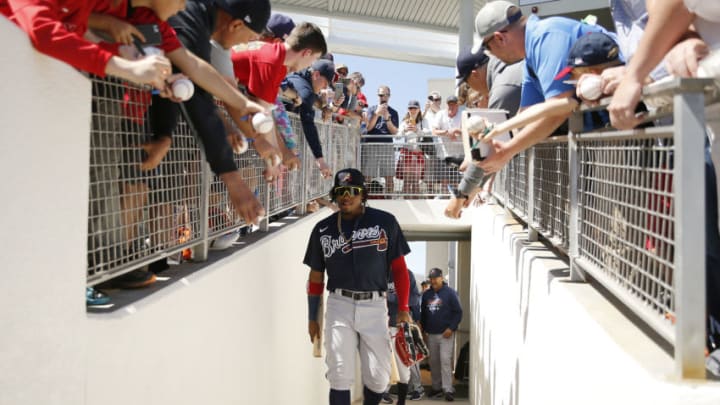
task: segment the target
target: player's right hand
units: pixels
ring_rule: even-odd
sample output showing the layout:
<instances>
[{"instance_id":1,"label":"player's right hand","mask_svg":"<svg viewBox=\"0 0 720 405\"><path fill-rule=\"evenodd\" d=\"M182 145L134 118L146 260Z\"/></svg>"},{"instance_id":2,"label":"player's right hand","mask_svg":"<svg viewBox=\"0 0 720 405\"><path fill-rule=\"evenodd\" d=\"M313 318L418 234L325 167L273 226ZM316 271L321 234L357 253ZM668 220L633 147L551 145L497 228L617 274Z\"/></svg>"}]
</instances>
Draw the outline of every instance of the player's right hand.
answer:
<instances>
[{"instance_id":1,"label":"player's right hand","mask_svg":"<svg viewBox=\"0 0 720 405\"><path fill-rule=\"evenodd\" d=\"M315 339L319 339L320 337L320 330L319 323L316 321L308 321L308 331L310 338L311 343L314 343Z\"/></svg>"}]
</instances>

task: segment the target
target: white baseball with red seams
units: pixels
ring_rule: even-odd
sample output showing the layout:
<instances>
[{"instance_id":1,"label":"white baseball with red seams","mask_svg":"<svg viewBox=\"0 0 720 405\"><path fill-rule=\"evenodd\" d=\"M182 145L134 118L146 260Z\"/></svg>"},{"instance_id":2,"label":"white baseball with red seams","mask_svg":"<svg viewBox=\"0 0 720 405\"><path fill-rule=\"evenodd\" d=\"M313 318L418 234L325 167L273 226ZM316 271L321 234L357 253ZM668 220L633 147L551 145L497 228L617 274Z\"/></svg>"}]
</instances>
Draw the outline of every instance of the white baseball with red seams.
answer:
<instances>
[{"instance_id":1,"label":"white baseball with red seams","mask_svg":"<svg viewBox=\"0 0 720 405\"><path fill-rule=\"evenodd\" d=\"M262 133L268 133L272 131L274 127L274 123L271 116L263 113L256 113L252 118L252 123L253 127L257 132Z\"/></svg>"},{"instance_id":2,"label":"white baseball with red seams","mask_svg":"<svg viewBox=\"0 0 720 405\"><path fill-rule=\"evenodd\" d=\"M579 94L581 98L592 101L598 100L602 96L601 79L599 75L583 75L579 81L577 85L578 85Z\"/></svg>"},{"instance_id":3,"label":"white baseball with red seams","mask_svg":"<svg viewBox=\"0 0 720 405\"><path fill-rule=\"evenodd\" d=\"M188 79L184 78L179 79L174 81L171 86L174 97L183 101L187 101L193 96L194 92L194 86L192 82Z\"/></svg>"}]
</instances>

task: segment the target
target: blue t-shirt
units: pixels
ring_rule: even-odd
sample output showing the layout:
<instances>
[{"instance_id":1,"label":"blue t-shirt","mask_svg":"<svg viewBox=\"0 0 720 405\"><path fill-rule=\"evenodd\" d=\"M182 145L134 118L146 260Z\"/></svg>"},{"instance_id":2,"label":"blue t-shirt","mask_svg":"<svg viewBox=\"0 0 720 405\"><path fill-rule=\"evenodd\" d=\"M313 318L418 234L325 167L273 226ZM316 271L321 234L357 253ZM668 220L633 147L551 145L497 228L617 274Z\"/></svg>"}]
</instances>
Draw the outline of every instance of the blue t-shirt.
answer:
<instances>
[{"instance_id":1,"label":"blue t-shirt","mask_svg":"<svg viewBox=\"0 0 720 405\"><path fill-rule=\"evenodd\" d=\"M384 118L379 116L374 127L368 128L367 135L388 135L392 135L388 129L387 122ZM397 129L399 126L399 115L397 111L391 107L388 106L388 111L390 116L390 120ZM368 139L368 136L362 139L366 142L381 143L381 142L392 143L393 139L388 136L383 136L376 139ZM378 106L371 106L368 110L367 115L369 120L374 115Z\"/></svg>"},{"instance_id":2,"label":"blue t-shirt","mask_svg":"<svg viewBox=\"0 0 720 405\"><path fill-rule=\"evenodd\" d=\"M339 233L337 221L339 213L334 213L321 221L315 226L310 236L305 256L304 263L314 270L327 272L327 289L331 291L338 288L356 291L387 291L391 264L394 259L409 253L410 249L395 217L390 213L372 208L366 206L365 213L353 221L341 221L343 235Z\"/></svg>"},{"instance_id":3,"label":"blue t-shirt","mask_svg":"<svg viewBox=\"0 0 720 405\"><path fill-rule=\"evenodd\" d=\"M604 32L616 40L615 34L609 32L600 26L586 24L579 21L561 17L550 17L541 19L535 15L531 15L526 22L525 45L526 54L520 107L526 107L539 103L568 91L574 91L574 86L566 83L562 80L555 80L555 76L567 65L567 60L571 47L578 38L590 32Z\"/></svg>"},{"instance_id":4,"label":"blue t-shirt","mask_svg":"<svg viewBox=\"0 0 720 405\"><path fill-rule=\"evenodd\" d=\"M456 331L462 319L462 309L456 292L445 284L437 291L430 287L423 295L421 306L421 321L423 330L430 334L442 334L447 328Z\"/></svg>"}]
</instances>

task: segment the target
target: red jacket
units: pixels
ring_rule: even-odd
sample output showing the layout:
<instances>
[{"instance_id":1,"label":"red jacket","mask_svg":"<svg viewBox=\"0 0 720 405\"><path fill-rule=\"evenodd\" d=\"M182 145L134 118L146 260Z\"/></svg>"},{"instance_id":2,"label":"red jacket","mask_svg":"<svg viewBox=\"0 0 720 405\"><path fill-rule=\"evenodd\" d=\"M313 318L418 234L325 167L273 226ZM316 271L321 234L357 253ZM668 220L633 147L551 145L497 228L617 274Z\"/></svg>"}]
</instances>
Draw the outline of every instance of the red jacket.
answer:
<instances>
[{"instance_id":1,"label":"red jacket","mask_svg":"<svg viewBox=\"0 0 720 405\"><path fill-rule=\"evenodd\" d=\"M70 64L76 68L103 77L107 63L113 55L117 54L117 45L105 43L96 44L83 39L91 12L109 14L125 20L127 12L127 1L123 0L116 6L112 6L112 0L0 0L0 12L16 24L28 34L32 43L38 51ZM161 30L172 30L166 22L161 22L152 14L155 19L151 22L161 24ZM141 21L146 24L151 21Z\"/></svg>"}]
</instances>

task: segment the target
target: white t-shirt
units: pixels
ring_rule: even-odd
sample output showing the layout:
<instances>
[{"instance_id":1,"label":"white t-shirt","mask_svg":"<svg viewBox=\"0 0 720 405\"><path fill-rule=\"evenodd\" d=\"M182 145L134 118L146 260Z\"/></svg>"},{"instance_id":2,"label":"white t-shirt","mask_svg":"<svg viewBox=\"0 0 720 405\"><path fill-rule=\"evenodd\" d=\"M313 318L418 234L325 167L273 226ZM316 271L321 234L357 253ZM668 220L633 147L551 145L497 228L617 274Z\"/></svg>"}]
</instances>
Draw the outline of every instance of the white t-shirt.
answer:
<instances>
[{"instance_id":1,"label":"white t-shirt","mask_svg":"<svg viewBox=\"0 0 720 405\"><path fill-rule=\"evenodd\" d=\"M697 15L693 23L698 32L702 38L712 50L720 49L720 2L716 0L684 0L685 6L692 12Z\"/></svg>"},{"instance_id":2,"label":"white t-shirt","mask_svg":"<svg viewBox=\"0 0 720 405\"><path fill-rule=\"evenodd\" d=\"M435 118L435 123L431 126L435 129L441 130L460 129L462 126L462 115L459 108L458 111L453 117L449 117L448 110L445 109L439 112ZM462 143L459 136L457 140L453 140L450 138L442 135L440 138L445 150L445 156L453 156L462 155L464 152Z\"/></svg>"}]
</instances>

